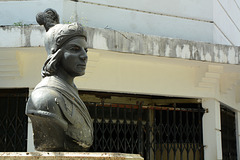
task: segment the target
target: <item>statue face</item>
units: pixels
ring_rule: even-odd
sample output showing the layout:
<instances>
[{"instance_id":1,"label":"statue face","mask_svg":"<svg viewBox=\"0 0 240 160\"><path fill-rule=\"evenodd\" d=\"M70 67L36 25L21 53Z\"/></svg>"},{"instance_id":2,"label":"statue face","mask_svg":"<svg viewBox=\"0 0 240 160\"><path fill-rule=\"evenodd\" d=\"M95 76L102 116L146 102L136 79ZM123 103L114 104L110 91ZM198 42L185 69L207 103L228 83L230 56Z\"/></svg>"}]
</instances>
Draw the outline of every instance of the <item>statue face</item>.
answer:
<instances>
[{"instance_id":1,"label":"statue face","mask_svg":"<svg viewBox=\"0 0 240 160\"><path fill-rule=\"evenodd\" d=\"M63 55L61 59L61 64L60 64L65 71L72 77L81 76L85 74L85 72L87 61L88 56L87 55L87 44L84 37L77 37L66 43L63 47Z\"/></svg>"}]
</instances>

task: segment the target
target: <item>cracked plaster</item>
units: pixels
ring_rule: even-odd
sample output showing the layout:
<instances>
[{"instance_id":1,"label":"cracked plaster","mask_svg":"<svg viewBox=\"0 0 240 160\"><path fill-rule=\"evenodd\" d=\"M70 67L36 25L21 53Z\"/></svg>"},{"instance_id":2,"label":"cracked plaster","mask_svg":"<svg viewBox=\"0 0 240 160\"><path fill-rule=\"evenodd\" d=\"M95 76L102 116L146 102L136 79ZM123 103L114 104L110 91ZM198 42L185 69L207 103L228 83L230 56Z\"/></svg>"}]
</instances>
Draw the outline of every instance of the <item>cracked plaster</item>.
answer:
<instances>
[{"instance_id":1,"label":"cracked plaster","mask_svg":"<svg viewBox=\"0 0 240 160\"><path fill-rule=\"evenodd\" d=\"M106 50L130 53L151 55L164 57L179 58L192 60L214 62L218 63L235 64L239 64L240 59L239 54L239 47L233 46L215 44L177 39L167 38L155 36L134 33L122 32L109 29L105 29L95 28L86 27L88 35L88 42L89 48L99 49ZM0 43L0 47L22 47L43 46L44 28L39 26L33 25L29 26L4 26L0 27L0 33L6 36L0 37L0 41L5 43ZM6 33L10 33L14 36L5 37L9 34ZM15 42L17 38L21 40L19 42Z\"/></svg>"}]
</instances>

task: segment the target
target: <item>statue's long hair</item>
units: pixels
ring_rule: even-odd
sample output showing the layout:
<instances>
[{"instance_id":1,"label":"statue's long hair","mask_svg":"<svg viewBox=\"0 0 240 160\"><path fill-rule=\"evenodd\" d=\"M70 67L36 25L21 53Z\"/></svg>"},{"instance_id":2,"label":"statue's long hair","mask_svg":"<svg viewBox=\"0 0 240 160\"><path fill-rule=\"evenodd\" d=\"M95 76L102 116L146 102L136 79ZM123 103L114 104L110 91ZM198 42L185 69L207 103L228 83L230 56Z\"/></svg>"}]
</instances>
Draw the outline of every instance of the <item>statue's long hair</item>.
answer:
<instances>
[{"instance_id":1,"label":"statue's long hair","mask_svg":"<svg viewBox=\"0 0 240 160\"><path fill-rule=\"evenodd\" d=\"M63 51L60 49L54 54L49 55L43 66L41 74L43 78L47 76L51 76L56 74L61 58L63 54Z\"/></svg>"}]
</instances>

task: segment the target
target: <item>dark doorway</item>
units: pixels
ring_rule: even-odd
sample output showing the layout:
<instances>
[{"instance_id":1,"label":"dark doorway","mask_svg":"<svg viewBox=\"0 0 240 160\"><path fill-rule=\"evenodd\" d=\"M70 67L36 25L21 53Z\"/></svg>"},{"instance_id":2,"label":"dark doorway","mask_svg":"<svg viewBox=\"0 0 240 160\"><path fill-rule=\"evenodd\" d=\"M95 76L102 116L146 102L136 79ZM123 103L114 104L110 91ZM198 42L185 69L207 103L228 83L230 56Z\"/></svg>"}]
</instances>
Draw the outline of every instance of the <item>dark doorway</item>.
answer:
<instances>
[{"instance_id":1,"label":"dark doorway","mask_svg":"<svg viewBox=\"0 0 240 160\"><path fill-rule=\"evenodd\" d=\"M235 113L229 109L223 106L221 106L221 128L222 140L222 144L223 160L237 160L237 156L236 141L236 128L235 117Z\"/></svg>"},{"instance_id":2,"label":"dark doorway","mask_svg":"<svg viewBox=\"0 0 240 160\"><path fill-rule=\"evenodd\" d=\"M90 150L92 152L115 152L141 154L146 160L166 160L175 159L190 160L195 159L200 160L204 159L202 135L202 118L205 111L197 100L176 98L145 96L121 94L93 93L86 95L80 95L88 108L91 115L94 121L94 142Z\"/></svg>"},{"instance_id":3,"label":"dark doorway","mask_svg":"<svg viewBox=\"0 0 240 160\"><path fill-rule=\"evenodd\" d=\"M28 95L28 89L26 88L24 89L0 89L0 152L26 152L27 150L27 117L25 114L25 110L26 102Z\"/></svg>"}]
</instances>

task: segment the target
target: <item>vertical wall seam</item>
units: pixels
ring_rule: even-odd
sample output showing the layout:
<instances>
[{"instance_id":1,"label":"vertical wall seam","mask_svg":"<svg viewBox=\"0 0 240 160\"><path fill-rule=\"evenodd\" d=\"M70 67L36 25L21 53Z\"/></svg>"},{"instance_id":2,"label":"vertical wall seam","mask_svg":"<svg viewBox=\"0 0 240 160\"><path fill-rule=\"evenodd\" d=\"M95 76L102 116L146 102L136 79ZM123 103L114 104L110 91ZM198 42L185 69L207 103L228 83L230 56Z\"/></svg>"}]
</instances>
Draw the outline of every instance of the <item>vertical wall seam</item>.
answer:
<instances>
[{"instance_id":1,"label":"vertical wall seam","mask_svg":"<svg viewBox=\"0 0 240 160\"><path fill-rule=\"evenodd\" d=\"M239 10L240 10L240 8L237 2L235 1L237 0L234 0L235 3Z\"/></svg>"},{"instance_id":2,"label":"vertical wall seam","mask_svg":"<svg viewBox=\"0 0 240 160\"><path fill-rule=\"evenodd\" d=\"M232 22L239 32L240 32L240 30L234 21L228 13L227 11L220 2L221 1L217 0L220 5L228 17Z\"/></svg>"},{"instance_id":3,"label":"vertical wall seam","mask_svg":"<svg viewBox=\"0 0 240 160\"><path fill-rule=\"evenodd\" d=\"M229 42L229 44L230 42L232 46L235 46L233 42L227 37L217 24L215 22L213 23L222 34Z\"/></svg>"}]
</instances>

